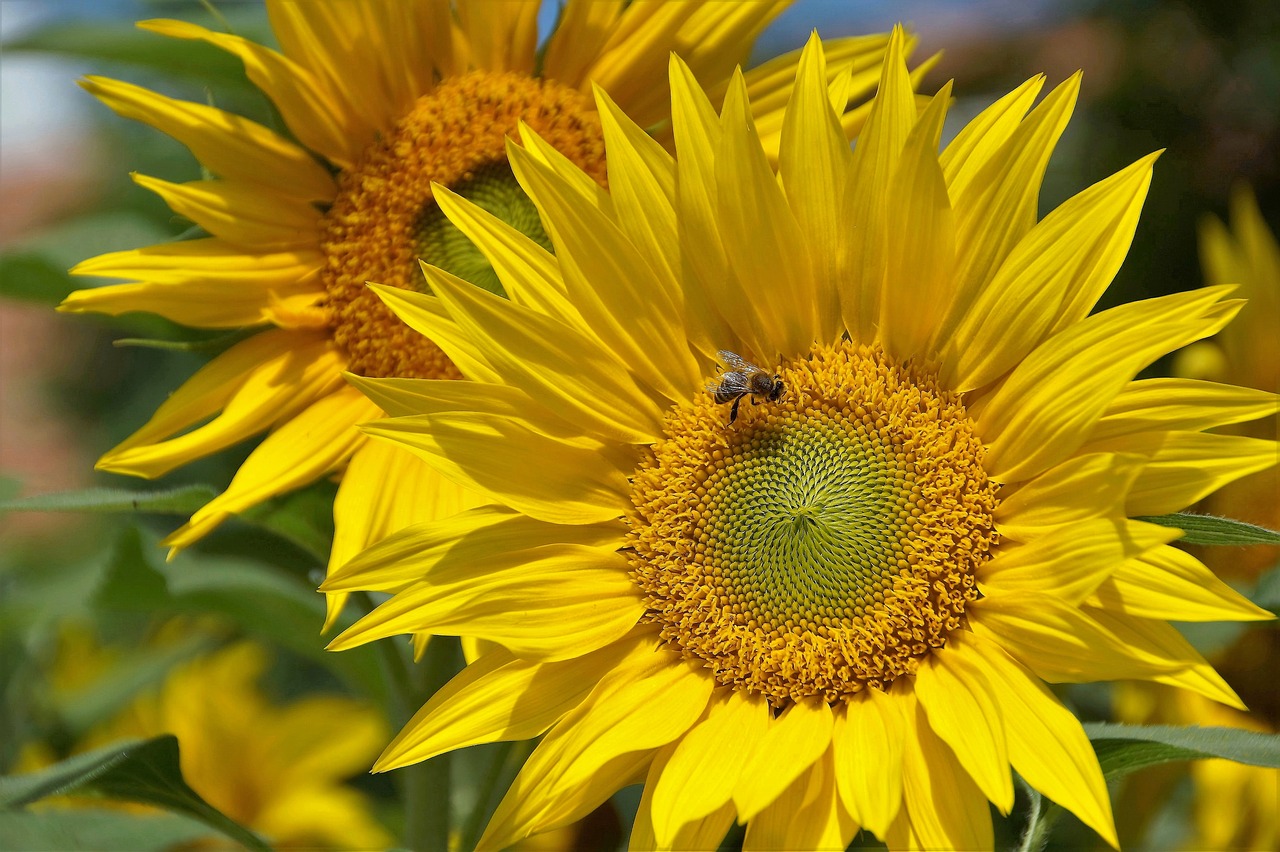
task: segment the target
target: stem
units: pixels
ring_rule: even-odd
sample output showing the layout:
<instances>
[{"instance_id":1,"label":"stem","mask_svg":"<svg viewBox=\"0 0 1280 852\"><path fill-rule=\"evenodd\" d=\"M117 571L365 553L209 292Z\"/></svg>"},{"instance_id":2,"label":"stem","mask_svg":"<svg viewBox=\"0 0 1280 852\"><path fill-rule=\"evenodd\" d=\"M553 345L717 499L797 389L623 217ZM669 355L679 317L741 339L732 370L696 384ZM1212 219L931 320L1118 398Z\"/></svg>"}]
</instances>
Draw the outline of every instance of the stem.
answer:
<instances>
[{"instance_id":1,"label":"stem","mask_svg":"<svg viewBox=\"0 0 1280 852\"><path fill-rule=\"evenodd\" d=\"M508 742L498 743L488 772L480 785L474 808L463 825L460 841L460 849L471 849L475 848L481 835L486 820L492 808L496 790L501 781L509 775L513 775L528 757L534 745L533 741Z\"/></svg>"}]
</instances>

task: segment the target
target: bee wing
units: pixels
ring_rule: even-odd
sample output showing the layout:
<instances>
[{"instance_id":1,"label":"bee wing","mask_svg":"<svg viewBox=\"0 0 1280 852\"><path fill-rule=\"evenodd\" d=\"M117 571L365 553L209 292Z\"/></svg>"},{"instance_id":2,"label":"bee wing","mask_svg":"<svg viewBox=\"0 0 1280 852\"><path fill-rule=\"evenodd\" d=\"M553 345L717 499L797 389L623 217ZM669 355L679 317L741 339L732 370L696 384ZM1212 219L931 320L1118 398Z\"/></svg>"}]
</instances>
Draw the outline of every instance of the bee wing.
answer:
<instances>
[{"instance_id":1,"label":"bee wing","mask_svg":"<svg viewBox=\"0 0 1280 852\"><path fill-rule=\"evenodd\" d=\"M740 372L735 371L723 373L715 379L707 382L704 389L715 394L740 394L748 392L749 384L746 375Z\"/></svg>"},{"instance_id":2,"label":"bee wing","mask_svg":"<svg viewBox=\"0 0 1280 852\"><path fill-rule=\"evenodd\" d=\"M717 351L717 358L721 364L731 370L751 372L758 369L732 351L722 349Z\"/></svg>"}]
</instances>

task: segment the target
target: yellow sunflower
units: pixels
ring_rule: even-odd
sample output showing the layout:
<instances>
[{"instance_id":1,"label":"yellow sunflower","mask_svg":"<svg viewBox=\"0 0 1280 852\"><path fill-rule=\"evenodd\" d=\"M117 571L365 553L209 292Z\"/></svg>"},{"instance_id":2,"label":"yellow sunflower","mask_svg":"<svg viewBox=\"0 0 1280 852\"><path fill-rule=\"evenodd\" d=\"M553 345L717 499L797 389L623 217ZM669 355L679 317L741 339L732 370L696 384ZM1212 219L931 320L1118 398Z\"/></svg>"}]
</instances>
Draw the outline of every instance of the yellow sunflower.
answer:
<instances>
[{"instance_id":1,"label":"yellow sunflower","mask_svg":"<svg viewBox=\"0 0 1280 852\"><path fill-rule=\"evenodd\" d=\"M1088 316L1127 252L1156 157L1146 157L1035 221L1039 181L1078 94L1076 75L1031 107L1044 81L1038 76L982 112L938 154L949 84L917 114L898 30L893 34L868 120L854 149L845 144L820 42L807 46L782 126L778 175L770 167L740 74L734 76L719 116L686 63L672 61L674 160L597 90L608 153L608 193L528 130L508 158L547 226L555 256L469 202L437 188L438 203L493 264L509 301L426 265L431 294L377 288L398 316L439 343L468 380L352 379L392 417L364 428L416 453L453 480L489 495L489 503L391 536L332 573L326 591L390 591L392 598L333 641L336 649L419 630L498 642L430 700L384 752L375 769L388 770L477 742L543 737L491 819L481 845L491 850L577 819L625 784L644 782L632 847L713 848L733 821L746 824L745 849L844 848L860 826L896 847L984 849L993 843L988 801L1008 813L1015 797L1010 768L1114 844L1115 832L1103 777L1081 725L1044 684L1129 677L1182 686L1234 706L1237 697L1165 619L1268 617L1167 543L1179 533L1132 517L1178 509L1233 478L1275 463L1274 442L1203 434L1202 429L1275 411L1274 394L1190 381L1133 381L1145 363L1222 327L1240 306L1220 287L1129 304Z\"/></svg>"},{"instance_id":2,"label":"yellow sunflower","mask_svg":"<svg viewBox=\"0 0 1280 852\"><path fill-rule=\"evenodd\" d=\"M538 3L421 0L326 3L267 0L267 11L282 51L175 20L146 21L140 27L173 38L205 41L243 60L248 76L274 104L292 138L212 106L176 100L124 82L92 77L83 86L119 114L144 122L182 142L217 179L177 184L138 174L134 180L209 233L209 237L92 257L72 269L76 275L128 279L129 283L72 292L61 310L115 314L142 310L200 328L263 327L263 331L215 358L175 392L143 427L101 458L98 469L149 478L269 430L224 492L164 542L175 549L192 544L232 514L337 471L346 473L336 502L335 565L392 529L475 504L463 490L389 444L372 446L354 427L383 413L342 379L344 370L368 377L459 378L460 372L438 346L405 328L365 286L367 280L410 289L422 286L419 258L495 291L501 286L486 261L434 205L433 182L475 201L546 248L551 244L507 165L504 142L522 120L597 181L605 181L602 135L589 87L593 81L605 87L633 120L660 133L670 123L665 68L670 51L680 50L702 85L725 87L731 69L745 58L757 34L791 2L567 2L544 50L536 43ZM873 90L887 35L840 40L832 74L835 90L858 98ZM748 74L759 124L778 137L797 52L764 64ZM866 108L841 116L849 136L865 121ZM331 598L331 618L341 606L342 595Z\"/></svg>"}]
</instances>

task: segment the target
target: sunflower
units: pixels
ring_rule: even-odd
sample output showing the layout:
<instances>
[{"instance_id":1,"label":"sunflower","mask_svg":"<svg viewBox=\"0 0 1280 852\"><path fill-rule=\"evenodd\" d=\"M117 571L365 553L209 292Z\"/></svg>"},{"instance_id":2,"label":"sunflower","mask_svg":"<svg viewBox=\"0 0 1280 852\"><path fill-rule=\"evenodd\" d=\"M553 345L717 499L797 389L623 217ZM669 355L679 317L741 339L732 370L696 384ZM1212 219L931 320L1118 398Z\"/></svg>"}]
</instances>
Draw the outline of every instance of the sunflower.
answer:
<instances>
[{"instance_id":1,"label":"sunflower","mask_svg":"<svg viewBox=\"0 0 1280 852\"><path fill-rule=\"evenodd\" d=\"M194 328L262 328L211 361L163 403L148 423L100 459L98 469L150 478L269 430L226 489L165 541L172 549L189 546L234 513L330 474L346 471L336 502L335 565L412 519L447 515L477 502L465 491L390 445L371 445L355 426L384 413L343 380L344 370L366 377L459 378L459 369L440 348L402 325L365 286L367 280L410 289L422 287L419 258L497 292L501 285L486 261L442 214L433 197L433 182L469 198L545 248L552 245L506 162L504 142L523 120L596 182L605 181L602 132L590 91L592 81L604 85L632 119L660 134L670 122L665 67L670 50L682 51L701 83L725 87L733 65L743 60L757 35L790 1L609 3L569 0L543 50L537 45L537 2L266 2L279 50L175 20L143 21L141 28L173 38L205 41L243 60L249 79L272 101L292 138L212 106L178 100L123 82L90 76L82 85L118 114L150 125L185 144L216 180L172 183L138 174L134 179L210 236L94 257L71 270L79 275L129 279L129 283L76 291L60 307L69 312L151 312ZM857 97L872 91L887 35L842 39L832 77L833 91ZM797 53L765 63L749 75L758 121L777 139ZM841 116L850 136L866 118L866 108ZM331 598L331 620L345 596Z\"/></svg>"},{"instance_id":2,"label":"sunflower","mask_svg":"<svg viewBox=\"0 0 1280 852\"><path fill-rule=\"evenodd\" d=\"M480 846L493 849L577 819L625 784L644 782L632 847L714 848L733 821L746 824L745 849L844 848L860 827L898 847L983 849L994 842L988 801L1007 814L1015 798L1010 768L1115 844L1107 787L1085 732L1045 683L1141 678L1186 688L1235 706L1239 699L1164 619L1269 618L1168 542L1179 533L1132 517L1178 509L1236 476L1275 463L1274 442L1203 434L1203 428L1276 410L1274 394L1191 381L1133 380L1145 363L1222 327L1240 306L1218 287L1090 312L1127 253L1156 157L1148 156L1035 220L1039 182L1078 93L1076 75L1029 110L1044 81L1038 76L982 112L938 154L950 84L918 112L895 29L868 120L853 150L845 143L819 40L806 46L783 123L775 176L737 74L718 116L687 64L672 60L674 160L597 90L608 153L608 193L527 131L508 159L547 226L555 256L472 204L438 188L440 207L487 256L511 299L500 299L442 269L423 266L433 295L378 287L385 303L444 349L467 380L352 379L391 416L364 429L415 452L453 480L487 494L490 503L392 535L334 572L325 589L389 591L392 598L333 640L335 649L420 630L497 642L433 697L390 744L374 768L391 769L474 743L543 736L490 821Z\"/></svg>"}]
</instances>

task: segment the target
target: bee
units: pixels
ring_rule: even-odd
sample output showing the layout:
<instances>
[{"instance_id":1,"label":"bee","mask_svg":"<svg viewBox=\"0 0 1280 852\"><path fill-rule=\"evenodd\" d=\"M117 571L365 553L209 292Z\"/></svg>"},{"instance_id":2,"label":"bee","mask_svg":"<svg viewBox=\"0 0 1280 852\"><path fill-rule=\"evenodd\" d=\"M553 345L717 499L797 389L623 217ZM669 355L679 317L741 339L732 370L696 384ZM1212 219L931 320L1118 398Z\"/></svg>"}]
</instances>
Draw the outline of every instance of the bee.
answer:
<instances>
[{"instance_id":1,"label":"bee","mask_svg":"<svg viewBox=\"0 0 1280 852\"><path fill-rule=\"evenodd\" d=\"M706 390L713 394L715 402L722 404L732 401L729 424L733 424L737 417L740 404L744 396L751 395L753 404L758 404L758 396L773 402L780 399L786 387L777 374L771 376L767 371L746 361L735 353L727 350L718 350L717 355L722 373L717 378L706 385Z\"/></svg>"}]
</instances>

